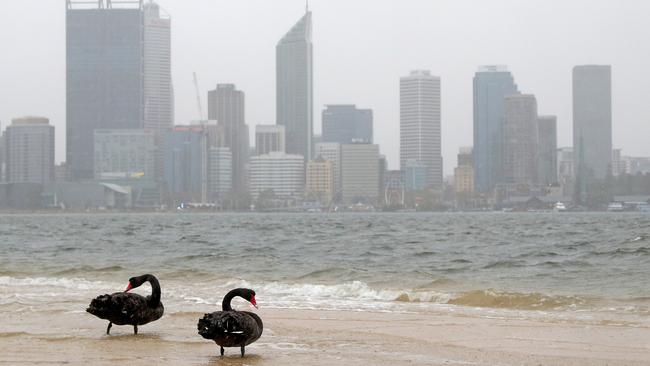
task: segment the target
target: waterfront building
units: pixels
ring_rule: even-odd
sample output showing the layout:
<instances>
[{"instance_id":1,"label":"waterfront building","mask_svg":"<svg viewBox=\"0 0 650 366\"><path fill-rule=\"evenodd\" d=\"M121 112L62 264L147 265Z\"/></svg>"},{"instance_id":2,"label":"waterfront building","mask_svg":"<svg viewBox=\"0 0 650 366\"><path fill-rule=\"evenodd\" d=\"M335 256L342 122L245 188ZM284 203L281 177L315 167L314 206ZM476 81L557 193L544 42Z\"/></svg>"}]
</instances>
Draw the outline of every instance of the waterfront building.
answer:
<instances>
[{"instance_id":1,"label":"waterfront building","mask_svg":"<svg viewBox=\"0 0 650 366\"><path fill-rule=\"evenodd\" d=\"M193 125L191 126L176 126L166 133L164 157L165 167L165 182L172 201L176 204L183 202L207 202L207 133L201 125Z\"/></svg>"},{"instance_id":2,"label":"waterfront building","mask_svg":"<svg viewBox=\"0 0 650 366\"><path fill-rule=\"evenodd\" d=\"M558 183L557 166L557 118L554 116L540 116L537 121L538 139L538 175L539 183L543 185L552 185Z\"/></svg>"},{"instance_id":3,"label":"waterfront building","mask_svg":"<svg viewBox=\"0 0 650 366\"><path fill-rule=\"evenodd\" d=\"M229 148L225 147L214 147L208 149L208 196L211 201L216 202L222 200L229 195L232 190L232 154Z\"/></svg>"},{"instance_id":4,"label":"waterfront building","mask_svg":"<svg viewBox=\"0 0 650 366\"><path fill-rule=\"evenodd\" d=\"M320 156L326 160L330 161L332 165L333 190L334 200L336 201L340 200L341 184L341 144L335 143L330 143L322 142L315 145L315 156Z\"/></svg>"}]
</instances>

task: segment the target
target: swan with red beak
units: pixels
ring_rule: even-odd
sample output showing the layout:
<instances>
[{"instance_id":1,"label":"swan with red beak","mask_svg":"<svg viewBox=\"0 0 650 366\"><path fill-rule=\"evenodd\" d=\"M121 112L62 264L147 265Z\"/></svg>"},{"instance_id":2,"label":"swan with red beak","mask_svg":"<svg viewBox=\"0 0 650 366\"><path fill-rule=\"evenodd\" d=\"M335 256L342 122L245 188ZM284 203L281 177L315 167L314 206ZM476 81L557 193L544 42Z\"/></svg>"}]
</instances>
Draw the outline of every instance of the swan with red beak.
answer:
<instances>
[{"instance_id":1,"label":"swan with red beak","mask_svg":"<svg viewBox=\"0 0 650 366\"><path fill-rule=\"evenodd\" d=\"M243 358L245 354L245 347L254 342L261 337L263 330L263 324L261 319L257 314L246 311L238 311L231 308L231 300L235 297L240 297L246 300L257 309L258 307L253 289L238 288L231 291L225 295L222 304L222 310L204 315L197 324L198 332L203 338L213 340L216 344L220 346L220 354L224 356L224 347L240 347L241 355Z\"/></svg>"}]
</instances>

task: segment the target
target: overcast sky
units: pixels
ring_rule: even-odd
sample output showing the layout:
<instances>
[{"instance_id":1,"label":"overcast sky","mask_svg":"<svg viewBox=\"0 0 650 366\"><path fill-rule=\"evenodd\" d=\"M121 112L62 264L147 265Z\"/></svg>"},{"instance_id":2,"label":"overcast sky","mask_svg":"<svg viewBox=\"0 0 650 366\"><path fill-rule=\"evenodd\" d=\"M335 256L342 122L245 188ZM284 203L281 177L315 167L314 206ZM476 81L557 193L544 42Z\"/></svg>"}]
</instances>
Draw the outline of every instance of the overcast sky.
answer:
<instances>
[{"instance_id":1,"label":"overcast sky","mask_svg":"<svg viewBox=\"0 0 650 366\"><path fill-rule=\"evenodd\" d=\"M472 76L480 64L508 64L521 91L537 95L540 114L558 115L558 142L560 146L571 146L571 68L578 64L611 64L613 73L614 146L624 148L624 155L650 155L650 0L311 0L314 21L315 129L320 131L322 105L344 103L374 109L376 142L387 157L391 168L397 168L399 159L399 78L413 69L427 69L442 78L442 141L446 175L452 173L458 147L472 145ZM305 0L158 0L172 17L172 55L177 125L198 119L192 73L197 72L205 109L207 91L219 83L234 83L246 93L247 122L253 131L256 124L275 123L275 44L305 12ZM0 15L0 120L3 129L15 116L40 115L48 117L57 129L57 162L65 160L65 0L3 0Z\"/></svg>"}]
</instances>

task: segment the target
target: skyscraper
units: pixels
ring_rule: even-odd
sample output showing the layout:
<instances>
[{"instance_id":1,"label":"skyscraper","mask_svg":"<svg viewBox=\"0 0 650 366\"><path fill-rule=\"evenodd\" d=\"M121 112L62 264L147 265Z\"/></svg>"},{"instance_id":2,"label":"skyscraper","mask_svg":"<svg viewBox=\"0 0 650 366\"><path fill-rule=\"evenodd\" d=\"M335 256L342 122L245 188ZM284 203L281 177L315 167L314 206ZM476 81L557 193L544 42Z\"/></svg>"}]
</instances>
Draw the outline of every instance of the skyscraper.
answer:
<instances>
[{"instance_id":1,"label":"skyscraper","mask_svg":"<svg viewBox=\"0 0 650 366\"><path fill-rule=\"evenodd\" d=\"M313 125L313 57L311 12L307 11L303 17L299 20L279 42L276 47L276 123L285 126L286 138L286 153L291 154L298 154L303 156L306 161L310 160L312 151Z\"/></svg>"},{"instance_id":2,"label":"skyscraper","mask_svg":"<svg viewBox=\"0 0 650 366\"><path fill-rule=\"evenodd\" d=\"M107 130L99 129L94 131L94 146L95 152L94 159L95 179L129 179L154 180L155 133L151 130L141 129L135 129Z\"/></svg>"},{"instance_id":3,"label":"skyscraper","mask_svg":"<svg viewBox=\"0 0 650 366\"><path fill-rule=\"evenodd\" d=\"M248 129L245 123L245 97L244 92L237 90L234 84L218 84L215 90L209 91L208 96L208 118L211 120L217 120L218 125L222 127L224 135L224 147L230 148L232 155L232 185L234 193L243 193L248 191L248 176L246 172L249 156L249 142Z\"/></svg>"},{"instance_id":4,"label":"skyscraper","mask_svg":"<svg viewBox=\"0 0 650 366\"><path fill-rule=\"evenodd\" d=\"M355 105L327 105L326 108L322 113L322 142L334 142L342 144L356 143L360 142L365 143L373 143L373 113L371 109L357 109Z\"/></svg>"},{"instance_id":5,"label":"skyscraper","mask_svg":"<svg viewBox=\"0 0 650 366\"><path fill-rule=\"evenodd\" d=\"M586 65L573 67L573 131L574 157L576 161L576 172L579 180L602 179L606 177L611 168L612 148L612 115L611 92L611 66Z\"/></svg>"},{"instance_id":6,"label":"skyscraper","mask_svg":"<svg viewBox=\"0 0 650 366\"><path fill-rule=\"evenodd\" d=\"M518 94L505 97L504 136L504 159L503 163L504 183L517 184L525 184L532 185L538 183L538 172L537 164L538 154L537 105L536 99L534 95L522 94Z\"/></svg>"},{"instance_id":7,"label":"skyscraper","mask_svg":"<svg viewBox=\"0 0 650 366\"><path fill-rule=\"evenodd\" d=\"M8 183L38 183L43 184L54 180L54 164L55 144L54 127L50 125L48 118L38 117L13 118L11 125L6 128L6 175Z\"/></svg>"},{"instance_id":8,"label":"skyscraper","mask_svg":"<svg viewBox=\"0 0 650 366\"><path fill-rule=\"evenodd\" d=\"M482 193L491 192L497 183L503 182L503 148L504 100L505 96L516 94L518 90L512 75L505 66L482 66L475 75L473 81L473 123L474 145L473 149L475 182L477 191Z\"/></svg>"},{"instance_id":9,"label":"skyscraper","mask_svg":"<svg viewBox=\"0 0 650 366\"><path fill-rule=\"evenodd\" d=\"M173 91L171 73L171 18L162 12L158 4L151 1L144 5L144 127L156 131L164 130L173 127L174 118Z\"/></svg>"},{"instance_id":10,"label":"skyscraper","mask_svg":"<svg viewBox=\"0 0 650 366\"><path fill-rule=\"evenodd\" d=\"M144 121L144 21L142 1L123 4L114 8L111 1L97 0L92 5L87 1L78 1L68 0L66 13L67 99L66 109L67 117L66 133L67 137L67 161L72 179L93 179L93 165L94 159L93 132L97 129L142 128Z\"/></svg>"},{"instance_id":11,"label":"skyscraper","mask_svg":"<svg viewBox=\"0 0 650 366\"><path fill-rule=\"evenodd\" d=\"M548 185L558 183L557 170L557 120L556 116L540 116L537 121L538 127L538 172L539 184Z\"/></svg>"},{"instance_id":12,"label":"skyscraper","mask_svg":"<svg viewBox=\"0 0 650 366\"><path fill-rule=\"evenodd\" d=\"M400 166L402 170L406 169L407 162L412 161L424 165L426 169L427 186L441 189L443 181L443 166L441 152L441 93L440 78L431 75L429 71L418 70L400 79Z\"/></svg>"},{"instance_id":13,"label":"skyscraper","mask_svg":"<svg viewBox=\"0 0 650 366\"><path fill-rule=\"evenodd\" d=\"M188 202L205 202L207 198L208 183L207 134L205 128L199 125L193 126L177 126L167 132L165 136L165 150L164 154L165 160L165 180L173 203Z\"/></svg>"}]
</instances>

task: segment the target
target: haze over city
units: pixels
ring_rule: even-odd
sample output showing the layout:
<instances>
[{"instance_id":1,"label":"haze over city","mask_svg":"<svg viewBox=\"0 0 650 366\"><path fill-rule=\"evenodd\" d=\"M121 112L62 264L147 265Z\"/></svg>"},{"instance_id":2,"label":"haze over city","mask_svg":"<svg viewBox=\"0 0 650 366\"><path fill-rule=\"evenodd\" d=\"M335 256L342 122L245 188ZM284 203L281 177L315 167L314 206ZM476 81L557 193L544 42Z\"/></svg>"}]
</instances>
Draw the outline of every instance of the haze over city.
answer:
<instances>
[{"instance_id":1,"label":"haze over city","mask_svg":"<svg viewBox=\"0 0 650 366\"><path fill-rule=\"evenodd\" d=\"M388 159L389 167L397 168L399 163L399 78L416 69L428 69L442 80L442 141L445 175L452 175L459 146L472 146L472 77L481 64L507 65L522 92L536 95L540 113L558 116L558 146L572 146L571 70L575 64L604 64L612 66L613 145L629 156L650 156L646 137L650 132L650 53L647 46L649 3L645 1L595 1L579 0L567 2L531 1L324 1L312 0L309 5L313 13L314 72L314 129L320 131L321 112L325 104L352 104L374 110L374 139ZM207 90L214 89L217 83L233 83L246 94L246 121L253 136L255 124L275 124L275 44L305 11L305 1L185 1L159 0L159 4L172 18L172 71L175 99L175 124L183 124L199 119L192 76L196 71L205 109ZM3 129L13 118L25 115L45 115L56 128L56 161L65 161L65 1L22 0L4 3L0 16L0 42L2 54L0 73L0 119Z\"/></svg>"}]
</instances>

